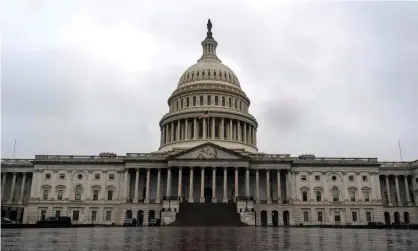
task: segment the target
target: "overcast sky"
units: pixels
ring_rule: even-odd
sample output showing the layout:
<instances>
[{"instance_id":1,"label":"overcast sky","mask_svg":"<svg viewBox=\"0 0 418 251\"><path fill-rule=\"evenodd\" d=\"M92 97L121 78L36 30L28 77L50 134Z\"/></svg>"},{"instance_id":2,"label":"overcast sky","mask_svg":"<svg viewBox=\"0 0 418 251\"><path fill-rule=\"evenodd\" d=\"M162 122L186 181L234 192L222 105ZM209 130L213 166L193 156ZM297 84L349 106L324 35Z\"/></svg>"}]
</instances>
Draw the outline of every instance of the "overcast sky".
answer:
<instances>
[{"instance_id":1,"label":"overcast sky","mask_svg":"<svg viewBox=\"0 0 418 251\"><path fill-rule=\"evenodd\" d=\"M160 142L159 120L168 110L167 99L176 87L181 74L201 56L201 42L205 37L207 17L212 19L214 37L219 43L217 52L220 59L236 73L243 89L252 101L250 112L258 119L258 147L260 151L270 153L289 153L293 156L306 153L329 157L377 157L383 161L400 161L398 143L400 139L404 160L418 160L418 3L407 2L329 3L277 4L273 1L179 1L77 1L73 0L25 1L5 0L0 5L1 35L1 158L12 157L14 138L17 139L16 158L31 158L36 154L92 155L107 151L122 154L129 152L148 152L157 150Z\"/></svg>"}]
</instances>

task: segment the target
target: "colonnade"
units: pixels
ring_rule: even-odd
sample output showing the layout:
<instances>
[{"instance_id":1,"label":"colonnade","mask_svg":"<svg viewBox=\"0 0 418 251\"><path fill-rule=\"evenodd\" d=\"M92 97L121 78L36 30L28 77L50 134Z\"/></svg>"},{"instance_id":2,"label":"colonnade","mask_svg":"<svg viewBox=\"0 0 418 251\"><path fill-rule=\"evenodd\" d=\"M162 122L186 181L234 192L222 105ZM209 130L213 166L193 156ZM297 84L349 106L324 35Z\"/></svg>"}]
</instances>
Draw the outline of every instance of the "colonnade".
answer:
<instances>
[{"instance_id":1,"label":"colonnade","mask_svg":"<svg viewBox=\"0 0 418 251\"><path fill-rule=\"evenodd\" d=\"M415 177L411 175L382 175L383 177L384 182L386 190L386 201L389 206L396 204L396 205L400 205L402 204L400 187L399 184L399 176L403 176L404 188L406 201L405 201L407 205L412 205L408 178L410 176L412 180L412 191L417 187L416 177ZM389 176L393 177L395 185L395 197L396 198L392 198L391 192L392 192L389 178L391 177ZM418 203L416 198L414 198L415 203ZM412 197L413 195L414 197L415 192L412 192ZM395 203L393 203L393 199L395 199Z\"/></svg>"},{"instance_id":2,"label":"colonnade","mask_svg":"<svg viewBox=\"0 0 418 251\"><path fill-rule=\"evenodd\" d=\"M250 123L249 123L234 119L228 119L213 117L198 118L186 118L173 121L167 123L161 127L161 145L169 144L173 142L203 139L219 139L242 142L254 146L257 144L256 133L256 127Z\"/></svg>"},{"instance_id":3,"label":"colonnade","mask_svg":"<svg viewBox=\"0 0 418 251\"><path fill-rule=\"evenodd\" d=\"M24 195L26 183L30 174L31 173L23 172L11 172L13 173L4 172L3 174L2 172L1 185L1 190L2 200L4 200L9 204L16 202L19 204L23 204L24 200L25 200ZM8 175L12 173L12 182L8 194L4 193L6 192L6 180ZM20 182L20 190L16 189L16 187Z\"/></svg>"}]
</instances>

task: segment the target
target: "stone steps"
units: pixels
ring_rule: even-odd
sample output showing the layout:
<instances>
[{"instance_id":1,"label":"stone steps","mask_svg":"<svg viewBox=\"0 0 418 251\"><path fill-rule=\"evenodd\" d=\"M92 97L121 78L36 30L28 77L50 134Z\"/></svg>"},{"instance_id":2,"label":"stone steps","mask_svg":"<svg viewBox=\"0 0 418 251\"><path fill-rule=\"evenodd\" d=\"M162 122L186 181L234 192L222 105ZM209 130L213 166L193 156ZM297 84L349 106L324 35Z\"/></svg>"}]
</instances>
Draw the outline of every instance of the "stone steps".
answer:
<instances>
[{"instance_id":1,"label":"stone steps","mask_svg":"<svg viewBox=\"0 0 418 251\"><path fill-rule=\"evenodd\" d=\"M239 214L236 211L236 205L232 203L181 203L179 212L174 223L170 224L172 226L247 226L245 223L241 222Z\"/></svg>"}]
</instances>

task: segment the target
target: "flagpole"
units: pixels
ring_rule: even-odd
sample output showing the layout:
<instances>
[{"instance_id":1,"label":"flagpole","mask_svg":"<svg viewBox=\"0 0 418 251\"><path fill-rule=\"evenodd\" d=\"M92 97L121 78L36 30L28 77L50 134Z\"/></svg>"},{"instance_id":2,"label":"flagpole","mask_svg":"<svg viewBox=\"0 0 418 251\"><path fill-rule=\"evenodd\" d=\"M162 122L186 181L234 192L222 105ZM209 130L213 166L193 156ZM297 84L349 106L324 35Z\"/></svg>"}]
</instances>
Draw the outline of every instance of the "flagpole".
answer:
<instances>
[{"instance_id":1,"label":"flagpole","mask_svg":"<svg viewBox=\"0 0 418 251\"><path fill-rule=\"evenodd\" d=\"M401 161L403 161L402 152L401 147L400 140L398 140L398 144L400 156Z\"/></svg>"},{"instance_id":2,"label":"flagpole","mask_svg":"<svg viewBox=\"0 0 418 251\"><path fill-rule=\"evenodd\" d=\"M14 138L14 142L13 153L13 158L12 156L13 160L15 157L16 143L16 138Z\"/></svg>"}]
</instances>

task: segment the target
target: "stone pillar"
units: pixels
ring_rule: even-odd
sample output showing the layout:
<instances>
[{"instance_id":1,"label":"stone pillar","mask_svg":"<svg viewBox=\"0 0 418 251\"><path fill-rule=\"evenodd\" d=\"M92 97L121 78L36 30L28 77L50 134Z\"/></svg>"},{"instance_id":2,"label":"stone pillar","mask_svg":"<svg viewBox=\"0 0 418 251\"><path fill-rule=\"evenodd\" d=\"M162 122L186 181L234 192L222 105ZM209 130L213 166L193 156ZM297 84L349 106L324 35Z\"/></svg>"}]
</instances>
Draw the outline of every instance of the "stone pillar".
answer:
<instances>
[{"instance_id":1,"label":"stone pillar","mask_svg":"<svg viewBox=\"0 0 418 251\"><path fill-rule=\"evenodd\" d=\"M343 180L342 189L344 190L342 191L343 197L343 201L349 201L348 189L347 174L346 172L342 172Z\"/></svg>"},{"instance_id":2,"label":"stone pillar","mask_svg":"<svg viewBox=\"0 0 418 251\"><path fill-rule=\"evenodd\" d=\"M408 205L411 205L410 196L409 186L408 181L408 176L406 175L404 175L405 183L406 199L406 203L407 201Z\"/></svg>"},{"instance_id":3,"label":"stone pillar","mask_svg":"<svg viewBox=\"0 0 418 251\"><path fill-rule=\"evenodd\" d=\"M414 198L415 204L418 205L418 197L416 192L414 191L416 191L417 187L417 183L416 181L417 175L413 176L412 177L412 189L414 192L413 194Z\"/></svg>"},{"instance_id":4,"label":"stone pillar","mask_svg":"<svg viewBox=\"0 0 418 251\"><path fill-rule=\"evenodd\" d=\"M180 141L181 131L181 123L180 118L177 122L177 128L176 137L176 141Z\"/></svg>"},{"instance_id":5,"label":"stone pillar","mask_svg":"<svg viewBox=\"0 0 418 251\"><path fill-rule=\"evenodd\" d=\"M216 193L216 167L213 167L212 170L213 171L212 174L212 202L217 202Z\"/></svg>"},{"instance_id":6,"label":"stone pillar","mask_svg":"<svg viewBox=\"0 0 418 251\"><path fill-rule=\"evenodd\" d=\"M277 170L277 194L278 204L280 204L282 200L281 197L281 182L280 178L281 178L280 174L280 170Z\"/></svg>"},{"instance_id":7,"label":"stone pillar","mask_svg":"<svg viewBox=\"0 0 418 251\"><path fill-rule=\"evenodd\" d=\"M270 188L270 170L267 169L266 172L266 189L267 203L270 204L271 204Z\"/></svg>"},{"instance_id":8,"label":"stone pillar","mask_svg":"<svg viewBox=\"0 0 418 251\"><path fill-rule=\"evenodd\" d=\"M233 128L232 123L233 123L231 118L229 121L229 139L227 140L233 140Z\"/></svg>"},{"instance_id":9,"label":"stone pillar","mask_svg":"<svg viewBox=\"0 0 418 251\"><path fill-rule=\"evenodd\" d=\"M71 184L72 175L72 171L67 171L66 178L66 189L65 200L70 200L71 198L71 193L72 189ZM32 178L32 182L34 182L36 180L35 176L35 172Z\"/></svg>"},{"instance_id":10,"label":"stone pillar","mask_svg":"<svg viewBox=\"0 0 418 251\"><path fill-rule=\"evenodd\" d=\"M156 203L160 203L160 194L161 178L161 170L162 169L158 168L157 181L157 190L156 199Z\"/></svg>"},{"instance_id":11,"label":"stone pillar","mask_svg":"<svg viewBox=\"0 0 418 251\"><path fill-rule=\"evenodd\" d=\"M203 203L205 202L204 193L204 173L205 169L203 166L201 169L201 187L200 202Z\"/></svg>"},{"instance_id":12,"label":"stone pillar","mask_svg":"<svg viewBox=\"0 0 418 251\"><path fill-rule=\"evenodd\" d=\"M328 190L327 183L328 185L327 180L327 173L325 172L320 173L322 174L323 178L323 185L324 189L323 194L324 192L323 197L323 199L322 200L326 202L328 201ZM322 216L325 217L325 215ZM322 219L325 220L325 218Z\"/></svg>"},{"instance_id":13,"label":"stone pillar","mask_svg":"<svg viewBox=\"0 0 418 251\"><path fill-rule=\"evenodd\" d=\"M228 203L227 188L227 169L228 168L224 167L224 171L223 186L223 203Z\"/></svg>"},{"instance_id":14,"label":"stone pillar","mask_svg":"<svg viewBox=\"0 0 418 251\"><path fill-rule=\"evenodd\" d=\"M357 192L358 190L357 194L358 192L357 197L357 201L361 202L362 201L361 192L362 194L361 185L361 177L360 173L356 173L357 177ZM347 186L346 189L348 188Z\"/></svg>"},{"instance_id":15,"label":"stone pillar","mask_svg":"<svg viewBox=\"0 0 418 251\"><path fill-rule=\"evenodd\" d=\"M250 195L250 186L249 182L250 184L249 179L249 169L247 166L246 171L246 182L245 186L246 192L246 197L249 197Z\"/></svg>"},{"instance_id":16,"label":"stone pillar","mask_svg":"<svg viewBox=\"0 0 418 251\"><path fill-rule=\"evenodd\" d=\"M239 195L238 188L239 190L238 183L238 169L239 168L235 167L235 200L237 200L237 198Z\"/></svg>"},{"instance_id":17,"label":"stone pillar","mask_svg":"<svg viewBox=\"0 0 418 251\"><path fill-rule=\"evenodd\" d=\"M260 197L259 182L259 171L260 170L256 169L256 196L255 194L256 203L259 203L260 201Z\"/></svg>"},{"instance_id":18,"label":"stone pillar","mask_svg":"<svg viewBox=\"0 0 418 251\"><path fill-rule=\"evenodd\" d=\"M380 177L378 172L375 173L376 189L376 200L377 202L381 202L382 200L381 192Z\"/></svg>"},{"instance_id":19,"label":"stone pillar","mask_svg":"<svg viewBox=\"0 0 418 251\"><path fill-rule=\"evenodd\" d=\"M216 122L215 124L215 119L213 116L212 120L211 131L211 138L214 139L215 139L215 126Z\"/></svg>"},{"instance_id":20,"label":"stone pillar","mask_svg":"<svg viewBox=\"0 0 418 251\"><path fill-rule=\"evenodd\" d=\"M93 199L92 186L93 171L92 170L88 170L88 185L87 189L88 193L88 197L86 198L89 198L91 200Z\"/></svg>"},{"instance_id":21,"label":"stone pillar","mask_svg":"<svg viewBox=\"0 0 418 251\"><path fill-rule=\"evenodd\" d=\"M400 176L396 175L395 174L395 178L396 192L397 202L399 206L401 204L400 193L399 186L398 177Z\"/></svg>"},{"instance_id":22,"label":"stone pillar","mask_svg":"<svg viewBox=\"0 0 418 251\"><path fill-rule=\"evenodd\" d=\"M188 120L186 117L185 122L185 134L184 138L185 140L189 140L189 138L188 133L189 135L188 130L188 126L189 128L188 124Z\"/></svg>"},{"instance_id":23,"label":"stone pillar","mask_svg":"<svg viewBox=\"0 0 418 251\"><path fill-rule=\"evenodd\" d=\"M287 171L286 180L286 193L288 202L291 202L292 200L291 183L291 174L290 170Z\"/></svg>"},{"instance_id":24,"label":"stone pillar","mask_svg":"<svg viewBox=\"0 0 418 251\"><path fill-rule=\"evenodd\" d=\"M16 180L16 172L13 172L13 175L11 188L9 197L8 201L9 199L9 203L11 203L13 200L15 186Z\"/></svg>"},{"instance_id":25,"label":"stone pillar","mask_svg":"<svg viewBox=\"0 0 418 251\"><path fill-rule=\"evenodd\" d=\"M243 126L244 133L243 134L244 138L243 140L246 144L247 142L247 124L245 121Z\"/></svg>"},{"instance_id":26,"label":"stone pillar","mask_svg":"<svg viewBox=\"0 0 418 251\"><path fill-rule=\"evenodd\" d=\"M249 125L248 132L248 142L251 146L253 144L252 137L252 127L253 126Z\"/></svg>"},{"instance_id":27,"label":"stone pillar","mask_svg":"<svg viewBox=\"0 0 418 251\"><path fill-rule=\"evenodd\" d=\"M179 167L178 176L178 197L180 197L179 199L180 201L182 200L181 196L182 198L182 169L183 168Z\"/></svg>"},{"instance_id":28,"label":"stone pillar","mask_svg":"<svg viewBox=\"0 0 418 251\"><path fill-rule=\"evenodd\" d=\"M224 127L224 118L222 118L221 121L221 128L220 137L223 141L225 139L224 130L225 130Z\"/></svg>"},{"instance_id":29,"label":"stone pillar","mask_svg":"<svg viewBox=\"0 0 418 251\"><path fill-rule=\"evenodd\" d=\"M193 139L196 140L197 138L198 133L197 132L197 125L196 118L194 118L193 123Z\"/></svg>"},{"instance_id":30,"label":"stone pillar","mask_svg":"<svg viewBox=\"0 0 418 251\"><path fill-rule=\"evenodd\" d=\"M146 193L144 202L147 203L149 203L150 191L150 170L151 169L147 168L146 184Z\"/></svg>"},{"instance_id":31,"label":"stone pillar","mask_svg":"<svg viewBox=\"0 0 418 251\"><path fill-rule=\"evenodd\" d=\"M25 186L26 180L26 175L27 175L25 171L23 174L21 186L19 199L19 203L22 203L23 205L23 199ZM55 189L55 188L56 187L52 188Z\"/></svg>"},{"instance_id":32,"label":"stone pillar","mask_svg":"<svg viewBox=\"0 0 418 251\"><path fill-rule=\"evenodd\" d=\"M133 202L136 203L138 203L138 199L139 195L138 197L139 185L139 168L137 169L136 170L135 185L134 198Z\"/></svg>"},{"instance_id":33,"label":"stone pillar","mask_svg":"<svg viewBox=\"0 0 418 251\"><path fill-rule=\"evenodd\" d=\"M203 139L206 139L207 137L207 121L206 123L207 118L203 118Z\"/></svg>"},{"instance_id":34,"label":"stone pillar","mask_svg":"<svg viewBox=\"0 0 418 251\"><path fill-rule=\"evenodd\" d=\"M237 135L238 141L242 141L241 132L241 122L239 121L237 121Z\"/></svg>"},{"instance_id":35,"label":"stone pillar","mask_svg":"<svg viewBox=\"0 0 418 251\"><path fill-rule=\"evenodd\" d=\"M174 122L170 122L170 142L173 142L174 140Z\"/></svg>"},{"instance_id":36,"label":"stone pillar","mask_svg":"<svg viewBox=\"0 0 418 251\"><path fill-rule=\"evenodd\" d=\"M193 188L194 190L193 181L193 167L190 167L190 175L189 190L189 197L188 202L193 203L194 201Z\"/></svg>"},{"instance_id":37,"label":"stone pillar","mask_svg":"<svg viewBox=\"0 0 418 251\"><path fill-rule=\"evenodd\" d=\"M5 193L4 195L6 180L7 174L5 171L2 175L2 179L1 190L1 197L4 198L5 196L4 197ZM31 194L32 194L32 190L31 189ZM30 196L33 197L32 195Z\"/></svg>"},{"instance_id":38,"label":"stone pillar","mask_svg":"<svg viewBox=\"0 0 418 251\"><path fill-rule=\"evenodd\" d=\"M167 192L166 190L167 197L171 196L171 167L168 167L167 170Z\"/></svg>"},{"instance_id":39,"label":"stone pillar","mask_svg":"<svg viewBox=\"0 0 418 251\"><path fill-rule=\"evenodd\" d=\"M386 183L386 188L388 203L391 206L392 205L391 198L390 186L389 179L388 180L389 175L386 175L385 177L386 181L385 179Z\"/></svg>"}]
</instances>

